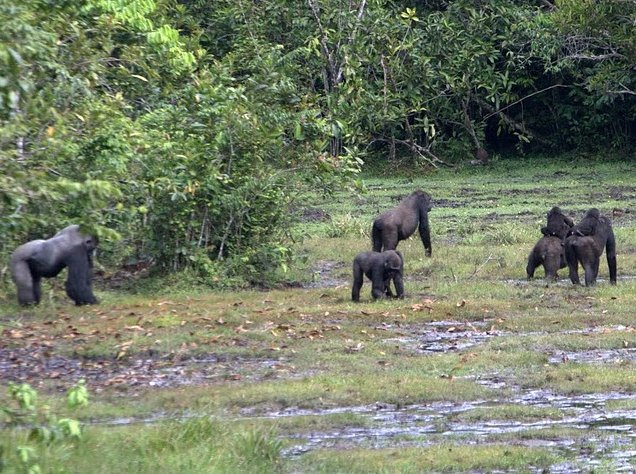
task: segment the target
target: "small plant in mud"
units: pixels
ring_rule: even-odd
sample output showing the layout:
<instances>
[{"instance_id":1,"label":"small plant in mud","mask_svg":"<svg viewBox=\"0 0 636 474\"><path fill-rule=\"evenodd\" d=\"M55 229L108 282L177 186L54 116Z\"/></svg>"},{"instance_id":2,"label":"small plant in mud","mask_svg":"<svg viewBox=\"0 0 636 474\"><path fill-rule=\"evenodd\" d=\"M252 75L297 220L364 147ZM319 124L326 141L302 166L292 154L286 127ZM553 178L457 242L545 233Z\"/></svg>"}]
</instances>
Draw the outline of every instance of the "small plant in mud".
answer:
<instances>
[{"instance_id":1,"label":"small plant in mud","mask_svg":"<svg viewBox=\"0 0 636 474\"><path fill-rule=\"evenodd\" d=\"M0 472L6 466L19 466L20 471L32 474L43 472L40 464L44 455L50 453L52 448L58 447L63 450L73 443L81 439L82 434L79 421L69 418L57 418L46 405L38 406L37 401L37 393L30 385L25 383L19 384L9 383L8 390L11 402L10 406L0 406L0 410L5 416L5 421L9 429L5 430L0 440ZM67 406L72 409L79 407L86 406L88 402L88 393L84 380L80 380L67 392Z\"/></svg>"}]
</instances>

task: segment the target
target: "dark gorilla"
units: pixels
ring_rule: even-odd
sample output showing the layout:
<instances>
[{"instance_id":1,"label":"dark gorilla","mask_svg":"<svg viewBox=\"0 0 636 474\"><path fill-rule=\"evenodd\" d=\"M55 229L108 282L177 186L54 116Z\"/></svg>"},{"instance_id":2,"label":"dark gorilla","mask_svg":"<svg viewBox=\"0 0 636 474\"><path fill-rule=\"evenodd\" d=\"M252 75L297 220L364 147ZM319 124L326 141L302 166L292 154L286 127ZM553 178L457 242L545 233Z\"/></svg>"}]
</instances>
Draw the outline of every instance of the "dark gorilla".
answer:
<instances>
[{"instance_id":1,"label":"dark gorilla","mask_svg":"<svg viewBox=\"0 0 636 474\"><path fill-rule=\"evenodd\" d=\"M568 233L575 223L570 218L565 215L559 207L555 206L547 213L547 225L541 228L541 232L546 236L555 236L564 239L568 234Z\"/></svg>"},{"instance_id":2,"label":"dark gorilla","mask_svg":"<svg viewBox=\"0 0 636 474\"><path fill-rule=\"evenodd\" d=\"M92 254L98 243L97 237L81 234L78 225L70 225L48 240L36 240L30 241L18 247L11 256L10 267L13 281L16 285L19 303L23 305L38 304L41 298L41 278L49 278L57 276L63 268L68 267L68 274L65 286L67 294L77 305L94 304L98 302L92 291L91 285L92 273Z\"/></svg>"},{"instance_id":3,"label":"dark gorilla","mask_svg":"<svg viewBox=\"0 0 636 474\"><path fill-rule=\"evenodd\" d=\"M361 253L356 256L353 262L353 276L352 301L359 301L361 287L362 287L365 274L372 282L372 296L374 300L378 298L393 297L390 286L392 280L395 287L397 297L401 299L404 295L403 280L403 258L400 252L392 250L381 252L376 252L370 251Z\"/></svg>"},{"instance_id":4,"label":"dark gorilla","mask_svg":"<svg viewBox=\"0 0 636 474\"><path fill-rule=\"evenodd\" d=\"M557 271L566 266L563 242L560 237L552 236L543 236L537 243L529 255L526 271L528 280L533 279L535 270L539 265L543 265L545 272L545 278L549 280L557 280L558 276Z\"/></svg>"},{"instance_id":5,"label":"dark gorilla","mask_svg":"<svg viewBox=\"0 0 636 474\"><path fill-rule=\"evenodd\" d=\"M593 208L588 210L583 219L571 229L568 233L568 235L589 236L594 235L599 224L600 220L600 214L599 209Z\"/></svg>"},{"instance_id":6,"label":"dark gorilla","mask_svg":"<svg viewBox=\"0 0 636 474\"><path fill-rule=\"evenodd\" d=\"M566 238L564 243L566 260L568 265L570 278L573 284L580 284L578 272L578 263L582 264L585 274L585 282L586 286L594 285L598 274L601 254L605 248L611 284L616 284L616 275L617 271L615 238L610 220L606 217L600 215L596 209L591 209L582 221L589 217L595 220L593 224L587 223L580 229L575 230L574 234ZM593 227L593 235L581 235L577 232L588 231Z\"/></svg>"},{"instance_id":7,"label":"dark gorilla","mask_svg":"<svg viewBox=\"0 0 636 474\"><path fill-rule=\"evenodd\" d=\"M430 257L432 253L428 217L428 213L432 208L430 194L417 190L404 199L394 208L380 215L374 220L372 228L373 250L377 252L384 250L395 250L399 241L404 240L411 236L418 226L421 239L425 249L425 254Z\"/></svg>"}]
</instances>

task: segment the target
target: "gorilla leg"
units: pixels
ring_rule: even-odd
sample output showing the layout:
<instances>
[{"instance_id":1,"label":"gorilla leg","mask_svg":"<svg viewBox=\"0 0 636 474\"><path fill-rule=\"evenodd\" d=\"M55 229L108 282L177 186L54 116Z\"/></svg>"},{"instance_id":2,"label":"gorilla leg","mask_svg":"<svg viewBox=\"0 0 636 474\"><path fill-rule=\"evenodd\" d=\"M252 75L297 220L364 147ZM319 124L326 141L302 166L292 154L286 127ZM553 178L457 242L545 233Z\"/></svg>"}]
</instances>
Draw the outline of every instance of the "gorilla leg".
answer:
<instances>
[{"instance_id":1,"label":"gorilla leg","mask_svg":"<svg viewBox=\"0 0 636 474\"><path fill-rule=\"evenodd\" d=\"M353 261L353 276L352 297L352 301L359 302L360 294L360 290L363 284L364 274L363 270L357 258Z\"/></svg>"},{"instance_id":2,"label":"gorilla leg","mask_svg":"<svg viewBox=\"0 0 636 474\"><path fill-rule=\"evenodd\" d=\"M23 305L36 304L39 302L40 296L40 283L38 278L36 282L32 275L27 261L13 259L11 265L12 277L17 289L17 295L19 304Z\"/></svg>"},{"instance_id":3,"label":"gorilla leg","mask_svg":"<svg viewBox=\"0 0 636 474\"><path fill-rule=\"evenodd\" d=\"M91 284L91 263L85 251L80 251L68 259L68 274L66 282L66 291L68 296L73 299L76 305L95 304L98 302L92 291Z\"/></svg>"},{"instance_id":4,"label":"gorilla leg","mask_svg":"<svg viewBox=\"0 0 636 474\"><path fill-rule=\"evenodd\" d=\"M582 256L587 258L579 259L582 263L585 273L585 282L586 286L591 286L595 284L598 273L599 268L600 258L593 253L589 253L591 254Z\"/></svg>"},{"instance_id":5,"label":"gorilla leg","mask_svg":"<svg viewBox=\"0 0 636 474\"><path fill-rule=\"evenodd\" d=\"M374 222L372 229L372 250L376 252L381 252L383 243L382 236L382 230L378 223Z\"/></svg>"},{"instance_id":6,"label":"gorilla leg","mask_svg":"<svg viewBox=\"0 0 636 474\"><path fill-rule=\"evenodd\" d=\"M580 284L580 281L578 273L578 258L576 250L575 251L574 240L577 238L568 238L565 242L565 253L569 271L569 276L572 283L577 285Z\"/></svg>"}]
</instances>

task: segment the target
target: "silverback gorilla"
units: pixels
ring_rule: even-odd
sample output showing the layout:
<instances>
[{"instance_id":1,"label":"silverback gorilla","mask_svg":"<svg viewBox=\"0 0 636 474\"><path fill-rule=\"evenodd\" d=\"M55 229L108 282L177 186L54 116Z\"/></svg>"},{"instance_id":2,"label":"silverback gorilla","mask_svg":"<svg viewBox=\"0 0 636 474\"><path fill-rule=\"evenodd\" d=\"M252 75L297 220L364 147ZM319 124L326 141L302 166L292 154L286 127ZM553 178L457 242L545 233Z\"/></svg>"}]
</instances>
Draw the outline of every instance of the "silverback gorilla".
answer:
<instances>
[{"instance_id":1,"label":"silverback gorilla","mask_svg":"<svg viewBox=\"0 0 636 474\"><path fill-rule=\"evenodd\" d=\"M566 260L569 268L569 275L573 284L580 284L578 272L578 263L582 264L585 274L585 283L587 287L595 284L598 273L601 256L605 248L611 284L616 284L616 275L617 271L615 238L610 220L606 217L600 215L597 209L590 209L579 225L573 227L571 235L567 237L564 243ZM590 231L594 233L588 235L583 234Z\"/></svg>"},{"instance_id":2,"label":"silverback gorilla","mask_svg":"<svg viewBox=\"0 0 636 474\"><path fill-rule=\"evenodd\" d=\"M92 252L96 249L98 242L97 237L81 234L78 225L71 225L56 233L51 239L30 241L18 247L11 256L10 267L13 280L17 288L18 302L23 305L38 304L41 298L41 278L49 278L57 276L63 268L68 267L68 275L65 286L67 294L77 305L94 304L98 302L92 291L91 285L92 273Z\"/></svg>"},{"instance_id":3,"label":"silverback gorilla","mask_svg":"<svg viewBox=\"0 0 636 474\"><path fill-rule=\"evenodd\" d=\"M373 299L382 298L386 296L393 297L390 286L392 280L395 287L397 297L402 298L404 294L403 281L403 258L400 252L392 250L381 252L376 252L370 251L361 253L356 256L353 262L353 276L352 301L359 301L360 295L360 290L363 284L365 274L372 282L372 295Z\"/></svg>"},{"instance_id":4,"label":"silverback gorilla","mask_svg":"<svg viewBox=\"0 0 636 474\"><path fill-rule=\"evenodd\" d=\"M428 217L428 213L432 208L430 195L423 191L417 190L404 199L394 208L383 213L374 220L372 228L373 250L377 252L384 250L395 250L399 241L404 240L411 236L418 226L421 239L425 249L425 254L430 257L432 253Z\"/></svg>"}]
</instances>

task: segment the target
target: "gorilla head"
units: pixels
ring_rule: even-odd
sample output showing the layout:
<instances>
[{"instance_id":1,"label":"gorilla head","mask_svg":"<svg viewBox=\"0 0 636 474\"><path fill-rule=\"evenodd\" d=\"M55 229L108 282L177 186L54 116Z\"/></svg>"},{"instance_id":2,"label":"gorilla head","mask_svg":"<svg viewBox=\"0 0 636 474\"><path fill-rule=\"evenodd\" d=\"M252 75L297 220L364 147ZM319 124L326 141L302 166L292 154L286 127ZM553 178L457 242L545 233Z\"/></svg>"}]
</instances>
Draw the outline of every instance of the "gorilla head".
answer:
<instances>
[{"instance_id":1,"label":"gorilla head","mask_svg":"<svg viewBox=\"0 0 636 474\"><path fill-rule=\"evenodd\" d=\"M398 242L409 238L418 228L426 256L432 256L432 251L428 218L428 213L432 208L430 195L423 191L417 190L404 199L394 208L378 216L373 223L372 230L373 250L377 252L396 249Z\"/></svg>"},{"instance_id":2,"label":"gorilla head","mask_svg":"<svg viewBox=\"0 0 636 474\"><path fill-rule=\"evenodd\" d=\"M365 274L372 282L372 295L373 299L382 298L386 296L393 297L390 286L392 280L396 290L396 296L401 299L404 295L403 280L403 258L400 252L392 250L381 252L362 252L355 257L353 264L353 276L352 301L359 301L360 290L363 284Z\"/></svg>"},{"instance_id":3,"label":"gorilla head","mask_svg":"<svg viewBox=\"0 0 636 474\"><path fill-rule=\"evenodd\" d=\"M65 285L67 294L77 305L94 304L98 302L93 294L91 286L92 272L92 254L98 244L98 239L93 236L82 234L78 225L71 225L56 233L52 238L44 240L33 240L18 247L11 256L10 267L13 281L16 285L19 303L23 305L38 304L41 298L41 278L48 278L57 276L63 268L68 267L68 277Z\"/></svg>"}]
</instances>

